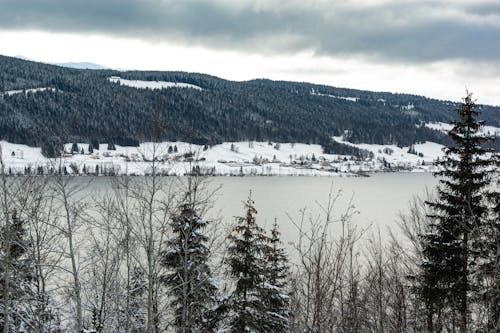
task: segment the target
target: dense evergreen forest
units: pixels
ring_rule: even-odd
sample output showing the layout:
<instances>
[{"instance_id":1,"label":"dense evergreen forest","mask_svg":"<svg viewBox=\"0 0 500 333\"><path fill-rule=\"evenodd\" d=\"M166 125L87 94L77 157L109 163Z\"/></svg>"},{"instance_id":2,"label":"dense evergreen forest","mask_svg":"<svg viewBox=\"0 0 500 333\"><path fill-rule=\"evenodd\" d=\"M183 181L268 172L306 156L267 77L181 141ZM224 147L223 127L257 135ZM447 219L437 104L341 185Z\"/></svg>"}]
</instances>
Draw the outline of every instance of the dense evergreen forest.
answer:
<instances>
[{"instance_id":1,"label":"dense evergreen forest","mask_svg":"<svg viewBox=\"0 0 500 333\"><path fill-rule=\"evenodd\" d=\"M422 126L422 122L440 121L449 123L458 104L413 95L363 91L303 83L260 80L233 82L202 74L178 72L157 72L72 69L8 57L0 56L0 92L41 88L52 88L44 91L0 95L0 139L34 146L53 145L63 142L89 142L93 140L124 145L136 145L140 142L156 140L182 141L208 145L228 141L246 140L315 143L321 144L327 153L359 154L358 149L334 142L332 136L344 135L346 139L354 143L394 144L408 146L416 142L429 141L445 144L450 142L445 134ZM109 81L110 76L119 76L124 79L153 81L154 80L195 84L203 89L168 88L160 90L138 89L117 84ZM480 106L482 114L488 125L500 127L500 107Z\"/></svg>"}]
</instances>

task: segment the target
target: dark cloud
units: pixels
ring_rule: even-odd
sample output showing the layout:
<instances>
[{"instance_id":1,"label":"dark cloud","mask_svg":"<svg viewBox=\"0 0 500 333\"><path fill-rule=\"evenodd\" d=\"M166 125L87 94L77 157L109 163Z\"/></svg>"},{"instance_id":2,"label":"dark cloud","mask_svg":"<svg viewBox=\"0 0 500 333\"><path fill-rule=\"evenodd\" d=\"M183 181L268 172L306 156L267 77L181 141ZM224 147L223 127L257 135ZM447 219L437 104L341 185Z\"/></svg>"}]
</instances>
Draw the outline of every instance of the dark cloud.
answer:
<instances>
[{"instance_id":1,"label":"dark cloud","mask_svg":"<svg viewBox=\"0 0 500 333\"><path fill-rule=\"evenodd\" d=\"M469 13L478 15L485 16L495 15L500 16L500 3L489 3L477 4L473 4L466 7Z\"/></svg>"},{"instance_id":2,"label":"dark cloud","mask_svg":"<svg viewBox=\"0 0 500 333\"><path fill-rule=\"evenodd\" d=\"M269 0L260 9L255 2L185 0L0 0L0 29L19 30L34 29L63 32L99 33L118 36L127 36L156 41L166 40L191 45L202 45L213 48L246 50L252 52L277 54L282 53L290 54L303 50L309 50L322 55L333 55L374 57L388 61L425 62L454 59L496 62L500 60L500 6L489 4L460 5L448 2L446 6L437 1L416 2L404 1L365 6L345 5L345 1L325 2L320 5L307 6L307 1L300 5L290 0L291 5L283 1L276 1L276 7L271 6L274 0Z\"/></svg>"}]
</instances>

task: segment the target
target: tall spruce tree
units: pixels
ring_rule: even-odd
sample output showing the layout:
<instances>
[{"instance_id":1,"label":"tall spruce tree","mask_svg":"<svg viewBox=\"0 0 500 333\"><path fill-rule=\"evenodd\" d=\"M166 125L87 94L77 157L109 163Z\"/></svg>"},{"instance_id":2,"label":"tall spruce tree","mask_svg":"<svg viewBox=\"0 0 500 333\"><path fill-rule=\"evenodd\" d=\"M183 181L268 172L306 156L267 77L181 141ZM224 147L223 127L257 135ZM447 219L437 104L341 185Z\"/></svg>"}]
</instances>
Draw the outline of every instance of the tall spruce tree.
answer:
<instances>
[{"instance_id":1,"label":"tall spruce tree","mask_svg":"<svg viewBox=\"0 0 500 333\"><path fill-rule=\"evenodd\" d=\"M289 271L288 260L285 250L281 246L280 234L277 223L275 220L269 240L269 246L265 254L265 281L262 290L265 309L267 313L266 325L269 332L279 333L284 332L288 332L289 302L289 297L287 291L287 280Z\"/></svg>"},{"instance_id":2,"label":"tall spruce tree","mask_svg":"<svg viewBox=\"0 0 500 333\"><path fill-rule=\"evenodd\" d=\"M427 306L427 325L430 332L441 329L433 327L434 317L441 317L445 309L449 310L453 327L457 325L462 333L468 332L469 304L469 292L473 287L471 276L476 269L477 258L481 256L479 240L476 236L479 230L484 228L488 209L484 202L484 194L490 180L487 169L492 163L492 159L487 155L493 152L482 145L493 139L480 132L484 122L477 119L479 113L470 93L468 93L458 111L459 120L452 123L453 127L448 133L454 144L445 148L445 158L436 163L441 168L435 175L441 178L437 189L438 199L427 204L432 208L430 232L422 237L424 244L424 260L422 264L421 293ZM459 324L455 325L456 320Z\"/></svg>"},{"instance_id":3,"label":"tall spruce tree","mask_svg":"<svg viewBox=\"0 0 500 333\"><path fill-rule=\"evenodd\" d=\"M34 274L34 269L32 261L28 254L28 250L30 245L26 235L25 222L18 215L15 210L12 214L9 224L1 229L2 243L2 250L0 255L0 259L4 265L0 266L0 289L2 290L0 302L2 308L0 322L0 331L6 332L4 313L8 313L9 321L8 319L9 326L8 331L13 332L17 332L24 328L28 328L33 324L32 309L36 304L36 300L32 291L32 286L31 282ZM8 307L7 312L4 312L4 306ZM8 269L4 269L5 265L9 265ZM6 295L5 291L7 291L7 300L4 296ZM8 285L6 286L6 280L8 280Z\"/></svg>"},{"instance_id":4,"label":"tall spruce tree","mask_svg":"<svg viewBox=\"0 0 500 333\"><path fill-rule=\"evenodd\" d=\"M212 332L216 330L217 320L214 316L212 310L216 304L217 287L208 264L210 252L207 246L208 238L203 232L209 223L198 215L194 201L189 201L180 205L179 212L173 219L171 224L173 236L167 243L167 248L163 255L162 263L170 272L164 278L164 282L168 288L172 300L171 304L175 312L174 326L176 331L181 333L202 332Z\"/></svg>"},{"instance_id":5,"label":"tall spruce tree","mask_svg":"<svg viewBox=\"0 0 500 333\"><path fill-rule=\"evenodd\" d=\"M238 333L243 332L269 332L267 325L267 321L266 304L263 298L263 288L266 276L266 270L265 255L269 248L268 239L263 229L259 227L256 223L255 215L257 211L252 200L250 195L244 205L245 209L246 215L238 218L236 224L229 237L230 245L228 248L228 262L230 270L230 274L235 280L236 286L231 296L230 305L231 309L230 328L230 332Z\"/></svg>"}]
</instances>

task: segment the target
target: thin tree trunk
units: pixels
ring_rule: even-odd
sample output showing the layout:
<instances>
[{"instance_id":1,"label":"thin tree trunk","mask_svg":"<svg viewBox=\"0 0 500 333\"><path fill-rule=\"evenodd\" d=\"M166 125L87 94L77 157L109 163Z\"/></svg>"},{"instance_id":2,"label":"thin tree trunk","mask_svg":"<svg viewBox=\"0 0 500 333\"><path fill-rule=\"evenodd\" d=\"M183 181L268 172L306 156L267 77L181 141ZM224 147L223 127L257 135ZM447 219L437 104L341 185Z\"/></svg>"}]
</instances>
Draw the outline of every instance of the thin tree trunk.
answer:
<instances>
[{"instance_id":1,"label":"thin tree trunk","mask_svg":"<svg viewBox=\"0 0 500 333\"><path fill-rule=\"evenodd\" d=\"M4 235L4 250L5 256L3 265L4 275L3 298L3 323L3 333L10 333L10 309L11 305L10 298L10 269L11 265L10 254L10 245L9 218L7 212L6 217L6 221L5 223L6 231Z\"/></svg>"},{"instance_id":2,"label":"thin tree trunk","mask_svg":"<svg viewBox=\"0 0 500 333\"><path fill-rule=\"evenodd\" d=\"M66 215L68 247L72 270L74 294L75 294L76 308L76 328L77 332L83 332L83 317L82 310L81 289L81 285L79 277L79 272L78 265L76 261L76 254L74 246L73 233L73 228L71 218L71 214L68 200L65 190L63 186L62 191Z\"/></svg>"},{"instance_id":3,"label":"thin tree trunk","mask_svg":"<svg viewBox=\"0 0 500 333\"><path fill-rule=\"evenodd\" d=\"M460 296L460 313L461 317L460 324L460 333L467 333L468 302L467 298L468 282L468 261L467 263L468 258L467 254L468 246L468 235L467 230L464 234L463 245L464 257L462 261L462 284L461 288L462 288Z\"/></svg>"},{"instance_id":4,"label":"thin tree trunk","mask_svg":"<svg viewBox=\"0 0 500 333\"><path fill-rule=\"evenodd\" d=\"M4 235L3 246L4 254L5 256L3 264L4 275L3 298L3 326L3 333L9 333L10 331L10 278L11 271L10 248L10 218L9 214L8 189L7 181L5 173L5 166L3 161L2 150L0 145L0 157L2 184L3 199L2 197L3 214L5 221L5 229L6 231Z\"/></svg>"},{"instance_id":5,"label":"thin tree trunk","mask_svg":"<svg viewBox=\"0 0 500 333\"><path fill-rule=\"evenodd\" d=\"M154 307L154 290L155 286L154 275L155 274L154 269L155 261L154 254L155 248L154 250L153 227L153 214L155 194L157 190L156 185L156 169L155 160L156 156L155 151L155 145L154 147L152 162L152 187L150 197L148 201L148 217L147 215L148 223L147 257L148 271L148 289L147 312L147 333L153 333L154 331L155 314Z\"/></svg>"},{"instance_id":6,"label":"thin tree trunk","mask_svg":"<svg viewBox=\"0 0 500 333\"><path fill-rule=\"evenodd\" d=\"M154 302L153 297L153 291L154 285L152 275L153 277L153 262L152 253L147 253L148 269L148 288L147 311L147 333L154 333L154 323L153 302ZM151 238L148 245L148 252L152 251Z\"/></svg>"}]
</instances>

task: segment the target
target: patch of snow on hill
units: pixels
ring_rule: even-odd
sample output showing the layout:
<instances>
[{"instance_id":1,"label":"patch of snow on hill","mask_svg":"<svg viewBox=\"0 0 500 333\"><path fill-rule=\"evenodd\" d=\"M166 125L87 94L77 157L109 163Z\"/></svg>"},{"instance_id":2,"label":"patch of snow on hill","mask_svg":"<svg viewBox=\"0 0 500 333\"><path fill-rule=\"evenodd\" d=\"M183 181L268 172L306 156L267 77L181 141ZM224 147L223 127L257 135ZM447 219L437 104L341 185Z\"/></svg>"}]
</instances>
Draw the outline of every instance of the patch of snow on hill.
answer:
<instances>
[{"instance_id":1,"label":"patch of snow on hill","mask_svg":"<svg viewBox=\"0 0 500 333\"><path fill-rule=\"evenodd\" d=\"M310 94L314 96L321 96L333 98L346 100L348 101L355 102L359 101L359 98L353 97L335 96L335 95L319 93L313 89L311 89L311 93Z\"/></svg>"},{"instance_id":2,"label":"patch of snow on hill","mask_svg":"<svg viewBox=\"0 0 500 333\"><path fill-rule=\"evenodd\" d=\"M393 167L404 168L413 168L414 170L433 171L433 167L432 165L435 160L444 156L443 150L444 146L433 142L427 142L413 145L413 147L415 154L409 153L411 147L399 147L395 145L362 144L354 144L347 141L344 141L342 137L334 137L334 141L369 151L369 152L373 153L373 159L379 162L386 163L390 163ZM382 168L382 166L378 166L377 168Z\"/></svg>"},{"instance_id":3,"label":"patch of snow on hill","mask_svg":"<svg viewBox=\"0 0 500 333\"><path fill-rule=\"evenodd\" d=\"M170 82L164 81L151 81L133 80L129 80L125 79L115 76L109 78L109 82L110 81L114 83L118 83L121 85L132 87L140 89L153 89L176 88L189 88L193 89L202 90L202 88L198 86L192 84L186 83Z\"/></svg>"},{"instance_id":4,"label":"patch of snow on hill","mask_svg":"<svg viewBox=\"0 0 500 333\"><path fill-rule=\"evenodd\" d=\"M6 95L10 95L9 96L22 93L24 92L26 94L31 93L35 93L45 91L57 92L55 88L47 87L43 87L41 88L36 88L20 90L14 90L6 91L2 94Z\"/></svg>"},{"instance_id":5,"label":"patch of snow on hill","mask_svg":"<svg viewBox=\"0 0 500 333\"><path fill-rule=\"evenodd\" d=\"M436 122L432 123L425 123L425 126L431 129L437 130L442 132L445 133L446 133L453 128L453 125L447 123L439 122Z\"/></svg>"},{"instance_id":6,"label":"patch of snow on hill","mask_svg":"<svg viewBox=\"0 0 500 333\"><path fill-rule=\"evenodd\" d=\"M453 128L453 125L451 124L440 122L434 122L432 123L426 123L425 126L432 129L440 131L446 134L447 132ZM500 136L500 128L492 126L487 126L487 125L482 127L480 132L486 134L496 136Z\"/></svg>"},{"instance_id":7,"label":"patch of snow on hill","mask_svg":"<svg viewBox=\"0 0 500 333\"><path fill-rule=\"evenodd\" d=\"M406 105L401 106L401 109L405 111L409 111L414 110L415 106L413 104L409 103Z\"/></svg>"},{"instance_id":8,"label":"patch of snow on hill","mask_svg":"<svg viewBox=\"0 0 500 333\"><path fill-rule=\"evenodd\" d=\"M26 146L26 145L10 143L5 141L0 141L0 145L2 150L2 156L4 163L8 166L21 167L23 168L28 165L45 164L48 160L41 154L41 148L33 147Z\"/></svg>"}]
</instances>

